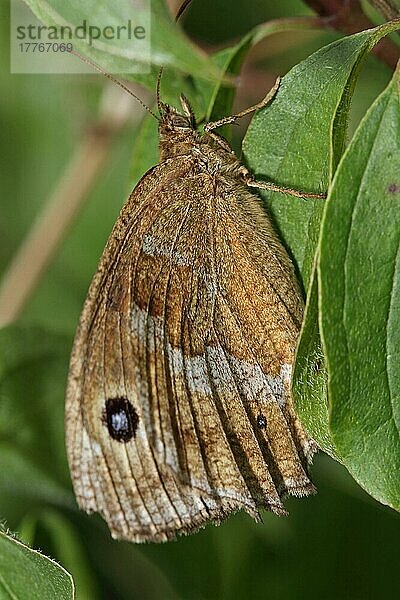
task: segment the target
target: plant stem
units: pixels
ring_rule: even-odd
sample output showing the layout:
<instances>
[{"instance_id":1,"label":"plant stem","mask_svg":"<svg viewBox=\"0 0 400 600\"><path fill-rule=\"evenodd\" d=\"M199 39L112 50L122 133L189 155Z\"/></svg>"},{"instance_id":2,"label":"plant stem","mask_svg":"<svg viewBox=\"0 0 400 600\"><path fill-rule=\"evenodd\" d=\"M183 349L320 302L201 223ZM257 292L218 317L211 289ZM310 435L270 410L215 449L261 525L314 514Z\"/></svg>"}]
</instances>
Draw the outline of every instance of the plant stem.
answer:
<instances>
[{"instance_id":1,"label":"plant stem","mask_svg":"<svg viewBox=\"0 0 400 600\"><path fill-rule=\"evenodd\" d=\"M132 102L128 95L121 94L120 90L112 85L106 86L102 99L98 120L87 132L75 151L70 163L67 167L54 192L39 215L13 259L0 285L0 326L6 326L19 317L43 273L56 252L75 216L87 197L89 191L97 179L108 156L113 139L132 113Z\"/></svg>"},{"instance_id":2,"label":"plant stem","mask_svg":"<svg viewBox=\"0 0 400 600\"><path fill-rule=\"evenodd\" d=\"M391 0L368 0L370 4L384 16L388 20L397 19L400 15L400 11L399 7L394 4Z\"/></svg>"},{"instance_id":3,"label":"plant stem","mask_svg":"<svg viewBox=\"0 0 400 600\"><path fill-rule=\"evenodd\" d=\"M376 26L364 13L359 0L306 0L306 3L321 16L325 18L325 23L336 30L348 34L352 34ZM389 38L384 38L375 47L373 51L376 56L394 70L399 59L400 53L399 47ZM383 14L383 5L386 4L385 9L394 8L392 2L387 0L374 0L370 2L377 8L380 4L380 9ZM390 12L391 18L398 15L398 8L394 15Z\"/></svg>"}]
</instances>

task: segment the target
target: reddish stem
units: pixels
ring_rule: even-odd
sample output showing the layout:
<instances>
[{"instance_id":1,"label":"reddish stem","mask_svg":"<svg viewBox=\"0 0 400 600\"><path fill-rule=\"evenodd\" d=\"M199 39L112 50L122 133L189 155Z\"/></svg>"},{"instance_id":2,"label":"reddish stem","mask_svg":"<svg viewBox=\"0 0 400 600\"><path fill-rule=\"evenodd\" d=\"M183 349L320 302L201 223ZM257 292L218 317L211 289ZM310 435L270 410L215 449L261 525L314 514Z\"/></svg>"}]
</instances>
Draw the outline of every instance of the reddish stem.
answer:
<instances>
[{"instance_id":1,"label":"reddish stem","mask_svg":"<svg viewBox=\"0 0 400 600\"><path fill-rule=\"evenodd\" d=\"M308 5L322 18L328 26L336 30L348 34L352 34L376 26L364 13L359 0L305 0ZM383 38L373 49L374 54L383 62L393 69L395 68L400 56L400 49L394 42L387 38Z\"/></svg>"}]
</instances>

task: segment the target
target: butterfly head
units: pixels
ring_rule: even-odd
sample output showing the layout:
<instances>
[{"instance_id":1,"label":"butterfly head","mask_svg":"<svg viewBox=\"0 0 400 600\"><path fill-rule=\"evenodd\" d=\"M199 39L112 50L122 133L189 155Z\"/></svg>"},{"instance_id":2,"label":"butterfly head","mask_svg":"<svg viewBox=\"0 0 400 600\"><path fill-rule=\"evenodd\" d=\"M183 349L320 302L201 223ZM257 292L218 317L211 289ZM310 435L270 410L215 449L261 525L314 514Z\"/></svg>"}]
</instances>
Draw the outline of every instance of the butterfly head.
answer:
<instances>
[{"instance_id":1,"label":"butterfly head","mask_svg":"<svg viewBox=\"0 0 400 600\"><path fill-rule=\"evenodd\" d=\"M180 100L183 114L173 107L167 104L160 102L159 106L160 114L160 132L166 134L168 133L191 132L196 129L196 122L194 114L189 102L185 96L181 93Z\"/></svg>"},{"instance_id":2,"label":"butterfly head","mask_svg":"<svg viewBox=\"0 0 400 600\"><path fill-rule=\"evenodd\" d=\"M173 156L180 155L184 155L190 153L192 147L198 135L196 131L196 121L191 107L185 96L181 95L180 99L183 110L179 112L176 108L164 103L159 102L158 106L160 114L159 124L160 144L160 159L164 160Z\"/></svg>"}]
</instances>

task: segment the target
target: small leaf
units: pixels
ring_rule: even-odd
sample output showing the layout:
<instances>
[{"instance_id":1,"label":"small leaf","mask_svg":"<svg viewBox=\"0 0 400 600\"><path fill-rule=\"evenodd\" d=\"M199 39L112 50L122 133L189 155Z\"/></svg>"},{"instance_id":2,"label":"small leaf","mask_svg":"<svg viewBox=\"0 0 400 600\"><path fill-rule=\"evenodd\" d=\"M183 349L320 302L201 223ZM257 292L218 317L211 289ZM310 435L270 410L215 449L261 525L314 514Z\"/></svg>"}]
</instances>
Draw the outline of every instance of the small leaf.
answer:
<instances>
[{"instance_id":1,"label":"small leaf","mask_svg":"<svg viewBox=\"0 0 400 600\"><path fill-rule=\"evenodd\" d=\"M47 508L34 514L28 513L24 518L18 528L21 540L27 543L31 546L36 545L35 541L38 531L43 532L50 541L52 552L63 565L73 574L76 591L76 600L83 600L99 597L98 588L94 573L89 563L86 550L84 546L84 539L79 535L79 531L58 511Z\"/></svg>"},{"instance_id":2,"label":"small leaf","mask_svg":"<svg viewBox=\"0 0 400 600\"><path fill-rule=\"evenodd\" d=\"M329 374L330 424L333 440L345 464L356 480L376 499L400 510L400 328L400 133L399 70L391 83L370 109L358 129L337 171L324 218L321 240L319 272L320 279L322 336Z\"/></svg>"},{"instance_id":3,"label":"small leaf","mask_svg":"<svg viewBox=\"0 0 400 600\"><path fill-rule=\"evenodd\" d=\"M16 539L11 537L4 532L0 530L0 594L1 598L21 599L26 598L33 600L70 600L75 597L73 580L70 574L57 563L25 545Z\"/></svg>"}]
</instances>

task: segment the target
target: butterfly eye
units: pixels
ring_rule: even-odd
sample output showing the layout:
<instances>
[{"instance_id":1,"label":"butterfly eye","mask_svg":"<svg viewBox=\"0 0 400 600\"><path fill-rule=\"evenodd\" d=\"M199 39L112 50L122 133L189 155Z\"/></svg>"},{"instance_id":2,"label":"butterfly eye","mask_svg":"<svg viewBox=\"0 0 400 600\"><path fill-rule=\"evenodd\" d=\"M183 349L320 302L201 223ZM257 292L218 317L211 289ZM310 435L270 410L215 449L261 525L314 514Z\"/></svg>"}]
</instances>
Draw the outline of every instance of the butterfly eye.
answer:
<instances>
[{"instance_id":1,"label":"butterfly eye","mask_svg":"<svg viewBox=\"0 0 400 600\"><path fill-rule=\"evenodd\" d=\"M261 429L262 429L266 428L267 422L265 416L260 414L257 418L257 426Z\"/></svg>"},{"instance_id":2,"label":"butterfly eye","mask_svg":"<svg viewBox=\"0 0 400 600\"><path fill-rule=\"evenodd\" d=\"M123 397L119 397L115 398L111 398L106 401L105 414L105 421L107 425L110 436L114 439L121 442L128 442L136 433L139 421L139 416L134 408L127 398Z\"/></svg>"}]
</instances>

